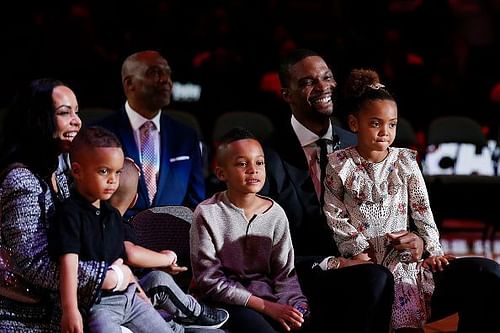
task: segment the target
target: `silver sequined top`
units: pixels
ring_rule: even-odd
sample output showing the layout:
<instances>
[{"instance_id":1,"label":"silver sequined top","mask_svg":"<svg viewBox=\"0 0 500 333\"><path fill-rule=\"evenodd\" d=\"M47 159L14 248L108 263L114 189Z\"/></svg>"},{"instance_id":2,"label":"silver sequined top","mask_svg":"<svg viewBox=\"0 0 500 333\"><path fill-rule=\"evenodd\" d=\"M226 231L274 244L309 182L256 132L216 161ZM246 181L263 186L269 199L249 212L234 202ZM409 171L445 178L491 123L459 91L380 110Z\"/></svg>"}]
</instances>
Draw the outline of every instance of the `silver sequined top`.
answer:
<instances>
[{"instance_id":1,"label":"silver sequined top","mask_svg":"<svg viewBox=\"0 0 500 333\"><path fill-rule=\"evenodd\" d=\"M57 199L45 181L40 179L28 169L20 167L11 170L6 176L1 184L0 191L0 245L9 250L17 273L39 290L45 290L49 296L40 304L32 305L15 302L0 296L0 332L54 332L60 330L60 320L59 297L57 291L59 284L59 273L56 262L49 256L48 245L48 232L49 224L54 215ZM90 306L94 301L101 287L107 268L105 262L80 262L78 274L79 274L78 293L79 303L86 307ZM69 194L66 177L59 171L55 176L59 191L58 197L65 199Z\"/></svg>"}]
</instances>

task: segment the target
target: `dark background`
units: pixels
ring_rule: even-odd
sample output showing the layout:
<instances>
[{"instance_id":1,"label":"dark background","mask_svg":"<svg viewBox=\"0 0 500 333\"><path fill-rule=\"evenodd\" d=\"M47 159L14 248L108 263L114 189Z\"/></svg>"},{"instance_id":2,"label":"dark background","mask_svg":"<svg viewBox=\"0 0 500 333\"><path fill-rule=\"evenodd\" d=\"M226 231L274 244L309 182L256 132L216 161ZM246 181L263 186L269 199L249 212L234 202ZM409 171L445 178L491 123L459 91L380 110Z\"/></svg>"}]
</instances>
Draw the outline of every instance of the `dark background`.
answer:
<instances>
[{"instance_id":1,"label":"dark background","mask_svg":"<svg viewBox=\"0 0 500 333\"><path fill-rule=\"evenodd\" d=\"M133 52L144 49L157 49L166 57L172 67L174 81L196 83L202 86L202 98L196 103L173 103L171 107L190 111L207 125L222 112L233 110L252 110L269 115L275 122L288 117L287 109L260 81L266 73L276 71L279 58L293 47L311 48L322 54L336 72L337 80L341 83L351 68L358 67L372 68L378 71L383 81L396 94L400 115L410 120L417 131L424 131L432 118L442 115L467 115L479 121L490 135L497 132L500 107L498 94L492 95L493 87L500 82L499 49L498 43L500 7L500 0L408 0L404 1L340 0L208 1L172 0L112 1L59 1L30 3L19 1L9 3L10 9L3 8L0 15L1 74L0 87L0 108L6 107L21 84L38 77L51 76L64 80L75 90L81 108L95 106L117 108L124 102L120 79L120 67L124 58ZM211 131L206 125L204 131Z\"/></svg>"}]
</instances>

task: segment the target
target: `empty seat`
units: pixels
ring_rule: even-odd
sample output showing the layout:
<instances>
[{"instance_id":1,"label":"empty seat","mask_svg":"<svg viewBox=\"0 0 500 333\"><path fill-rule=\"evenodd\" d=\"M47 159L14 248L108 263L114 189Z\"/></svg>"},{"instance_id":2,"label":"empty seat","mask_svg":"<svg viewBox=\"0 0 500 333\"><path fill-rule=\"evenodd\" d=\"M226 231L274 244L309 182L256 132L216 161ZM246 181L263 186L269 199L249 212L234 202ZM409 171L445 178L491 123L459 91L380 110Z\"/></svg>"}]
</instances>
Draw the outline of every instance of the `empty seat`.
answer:
<instances>
[{"instance_id":1,"label":"empty seat","mask_svg":"<svg viewBox=\"0 0 500 333\"><path fill-rule=\"evenodd\" d=\"M399 117L398 119L396 136L393 144L395 147L414 148L417 143L416 133L411 123L405 118Z\"/></svg>"},{"instance_id":2,"label":"empty seat","mask_svg":"<svg viewBox=\"0 0 500 333\"><path fill-rule=\"evenodd\" d=\"M233 112L228 112L221 115L216 119L213 132L213 142L217 142L226 132L235 127L242 127L247 129L251 132L261 141L266 139L274 132L274 126L270 118L262 114L250 111L231 111Z\"/></svg>"},{"instance_id":3,"label":"empty seat","mask_svg":"<svg viewBox=\"0 0 500 333\"><path fill-rule=\"evenodd\" d=\"M480 232L484 244L491 234L497 218L496 201L490 194L500 192L500 177L473 175L460 175L453 174L447 175L425 176L426 181L436 222L442 235L450 235L456 233L463 233ZM477 121L468 117L460 116L447 116L434 119L430 124L428 129L427 144L435 146L446 143L457 143L459 148L461 144L473 144L479 149L487 145L486 138L482 131L481 126ZM450 162L455 167L456 159Z\"/></svg>"},{"instance_id":4,"label":"empty seat","mask_svg":"<svg viewBox=\"0 0 500 333\"><path fill-rule=\"evenodd\" d=\"M187 111L179 110L168 109L164 111L167 115L176 120L194 129L197 133L200 139L203 139L203 136L200 124L197 118L192 114Z\"/></svg>"},{"instance_id":5,"label":"empty seat","mask_svg":"<svg viewBox=\"0 0 500 333\"><path fill-rule=\"evenodd\" d=\"M438 145L442 143L469 143L481 147L485 146L487 143L484 133L482 132L481 125L475 120L471 118L462 116L446 116L434 119L430 124L428 129L427 144L432 145Z\"/></svg>"}]
</instances>

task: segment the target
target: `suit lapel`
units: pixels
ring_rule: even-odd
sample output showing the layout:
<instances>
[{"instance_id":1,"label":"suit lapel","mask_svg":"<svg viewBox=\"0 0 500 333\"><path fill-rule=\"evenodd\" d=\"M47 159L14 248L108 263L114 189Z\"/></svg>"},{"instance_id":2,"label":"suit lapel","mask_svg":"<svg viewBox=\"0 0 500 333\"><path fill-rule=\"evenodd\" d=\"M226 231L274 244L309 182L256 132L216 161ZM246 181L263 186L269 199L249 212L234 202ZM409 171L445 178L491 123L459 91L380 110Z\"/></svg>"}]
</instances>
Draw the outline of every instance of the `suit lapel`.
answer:
<instances>
[{"instance_id":1,"label":"suit lapel","mask_svg":"<svg viewBox=\"0 0 500 333\"><path fill-rule=\"evenodd\" d=\"M310 175L308 163L303 149L291 126L286 126L284 131L279 140L278 146L278 151L282 152L283 166L297 192L300 192L299 197L302 198L302 202L305 210L317 210L320 204L315 191L313 182Z\"/></svg>"},{"instance_id":2,"label":"suit lapel","mask_svg":"<svg viewBox=\"0 0 500 333\"><path fill-rule=\"evenodd\" d=\"M162 112L160 120L161 125L160 132L160 167L158 181L157 192L153 201L153 204L156 205L158 199L162 197L164 191L170 190L164 185L167 184L168 175L170 170L170 162L171 152L169 144L174 140L170 140L169 135L171 132L170 128L170 124L166 115Z\"/></svg>"}]
</instances>

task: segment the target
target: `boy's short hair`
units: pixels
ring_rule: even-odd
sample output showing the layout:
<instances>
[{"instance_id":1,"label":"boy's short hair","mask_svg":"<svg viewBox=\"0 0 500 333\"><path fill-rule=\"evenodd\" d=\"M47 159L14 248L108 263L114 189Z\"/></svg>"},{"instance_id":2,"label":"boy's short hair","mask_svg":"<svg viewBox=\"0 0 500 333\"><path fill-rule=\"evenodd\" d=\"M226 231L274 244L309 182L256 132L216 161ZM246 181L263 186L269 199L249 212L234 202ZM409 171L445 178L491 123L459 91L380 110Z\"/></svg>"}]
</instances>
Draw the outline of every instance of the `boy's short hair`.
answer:
<instances>
[{"instance_id":1,"label":"boy's short hair","mask_svg":"<svg viewBox=\"0 0 500 333\"><path fill-rule=\"evenodd\" d=\"M246 139L252 139L257 140L256 136L250 131L247 129L243 127L234 127L224 134L219 141L220 141L219 145L227 145L235 141Z\"/></svg>"},{"instance_id":2,"label":"boy's short hair","mask_svg":"<svg viewBox=\"0 0 500 333\"><path fill-rule=\"evenodd\" d=\"M217 157L216 159L218 164L222 163L220 159L221 157L221 152L231 143L239 140L252 139L258 141L256 137L252 132L247 129L243 127L234 127L224 134L219 141L217 148Z\"/></svg>"},{"instance_id":3,"label":"boy's short hair","mask_svg":"<svg viewBox=\"0 0 500 333\"><path fill-rule=\"evenodd\" d=\"M96 126L82 128L78 133L72 142L70 152L70 161L78 161L82 153L91 148L120 148L122 147L120 142L116 135L112 132L102 127Z\"/></svg>"}]
</instances>

